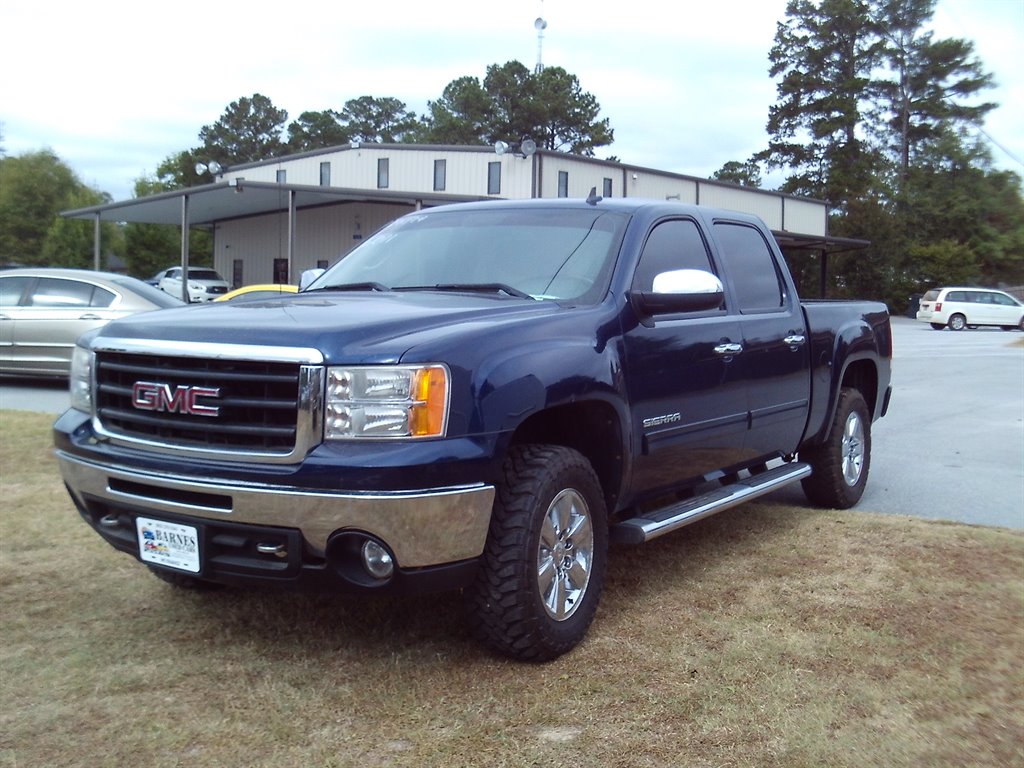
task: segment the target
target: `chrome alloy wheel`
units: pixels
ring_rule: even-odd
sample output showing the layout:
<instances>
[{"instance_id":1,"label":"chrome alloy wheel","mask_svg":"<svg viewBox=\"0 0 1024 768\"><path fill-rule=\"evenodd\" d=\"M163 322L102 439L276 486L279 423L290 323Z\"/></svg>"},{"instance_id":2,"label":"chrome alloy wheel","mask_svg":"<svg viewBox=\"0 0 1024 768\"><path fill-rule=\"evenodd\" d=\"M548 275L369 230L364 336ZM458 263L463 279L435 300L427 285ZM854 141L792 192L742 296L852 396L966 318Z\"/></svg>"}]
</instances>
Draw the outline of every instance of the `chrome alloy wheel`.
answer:
<instances>
[{"instance_id":1,"label":"chrome alloy wheel","mask_svg":"<svg viewBox=\"0 0 1024 768\"><path fill-rule=\"evenodd\" d=\"M863 471L865 458L865 431L863 422L859 414L852 411L848 416L845 425L842 441L842 471L845 482L850 486L856 485L860 478Z\"/></svg>"},{"instance_id":2,"label":"chrome alloy wheel","mask_svg":"<svg viewBox=\"0 0 1024 768\"><path fill-rule=\"evenodd\" d=\"M548 615L557 621L568 620L580 605L589 583L594 555L594 535L589 508L583 496L574 489L565 489L553 499L546 512L541 526L537 563L537 581L540 597Z\"/></svg>"}]
</instances>

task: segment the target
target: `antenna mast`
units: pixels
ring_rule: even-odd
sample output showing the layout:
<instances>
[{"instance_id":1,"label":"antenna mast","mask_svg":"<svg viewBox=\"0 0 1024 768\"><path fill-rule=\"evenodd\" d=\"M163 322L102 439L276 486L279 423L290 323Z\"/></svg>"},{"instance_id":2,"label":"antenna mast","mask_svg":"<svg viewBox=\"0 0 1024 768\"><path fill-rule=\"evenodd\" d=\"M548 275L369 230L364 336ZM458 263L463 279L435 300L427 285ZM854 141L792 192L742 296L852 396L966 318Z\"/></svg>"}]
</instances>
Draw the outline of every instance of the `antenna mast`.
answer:
<instances>
[{"instance_id":1,"label":"antenna mast","mask_svg":"<svg viewBox=\"0 0 1024 768\"><path fill-rule=\"evenodd\" d=\"M542 43L545 30L547 26L547 22L542 17L538 17L534 22L534 26L537 31L537 60L534 72L535 74L539 74L543 71L542 54Z\"/></svg>"}]
</instances>

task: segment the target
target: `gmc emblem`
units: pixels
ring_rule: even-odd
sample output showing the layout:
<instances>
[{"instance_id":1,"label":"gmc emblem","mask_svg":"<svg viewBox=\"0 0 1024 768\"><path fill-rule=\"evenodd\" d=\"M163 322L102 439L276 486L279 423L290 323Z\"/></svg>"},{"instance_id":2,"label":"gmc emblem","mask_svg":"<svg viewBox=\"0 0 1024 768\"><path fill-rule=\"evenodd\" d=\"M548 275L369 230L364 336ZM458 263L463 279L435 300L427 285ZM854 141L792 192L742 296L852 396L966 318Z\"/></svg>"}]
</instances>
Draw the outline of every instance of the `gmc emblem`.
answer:
<instances>
[{"instance_id":1,"label":"gmc emblem","mask_svg":"<svg viewBox=\"0 0 1024 768\"><path fill-rule=\"evenodd\" d=\"M193 386L176 386L172 389L170 384L139 381L133 385L132 396L132 404L136 409L154 411L167 412L210 417L218 417L220 407L207 405L198 402L198 397L220 397L220 388Z\"/></svg>"}]
</instances>

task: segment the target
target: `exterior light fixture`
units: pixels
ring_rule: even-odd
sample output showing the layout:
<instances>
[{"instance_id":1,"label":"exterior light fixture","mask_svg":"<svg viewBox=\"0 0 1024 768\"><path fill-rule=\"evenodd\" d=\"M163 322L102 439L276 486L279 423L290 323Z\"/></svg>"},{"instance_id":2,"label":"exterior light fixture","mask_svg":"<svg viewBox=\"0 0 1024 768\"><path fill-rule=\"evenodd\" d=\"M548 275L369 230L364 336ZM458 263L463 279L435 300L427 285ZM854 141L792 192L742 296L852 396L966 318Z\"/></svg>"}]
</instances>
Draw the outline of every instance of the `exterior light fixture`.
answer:
<instances>
[{"instance_id":1,"label":"exterior light fixture","mask_svg":"<svg viewBox=\"0 0 1024 768\"><path fill-rule=\"evenodd\" d=\"M212 160L207 163L197 162L194 167L195 173L200 176L208 173L212 176L215 176L225 171L225 168L215 160Z\"/></svg>"},{"instance_id":2,"label":"exterior light fixture","mask_svg":"<svg viewBox=\"0 0 1024 768\"><path fill-rule=\"evenodd\" d=\"M509 153L519 157L526 158L535 154L538 148L536 142L528 136L524 136L518 143L509 143L502 140L498 140L493 144L496 155L501 156Z\"/></svg>"}]
</instances>

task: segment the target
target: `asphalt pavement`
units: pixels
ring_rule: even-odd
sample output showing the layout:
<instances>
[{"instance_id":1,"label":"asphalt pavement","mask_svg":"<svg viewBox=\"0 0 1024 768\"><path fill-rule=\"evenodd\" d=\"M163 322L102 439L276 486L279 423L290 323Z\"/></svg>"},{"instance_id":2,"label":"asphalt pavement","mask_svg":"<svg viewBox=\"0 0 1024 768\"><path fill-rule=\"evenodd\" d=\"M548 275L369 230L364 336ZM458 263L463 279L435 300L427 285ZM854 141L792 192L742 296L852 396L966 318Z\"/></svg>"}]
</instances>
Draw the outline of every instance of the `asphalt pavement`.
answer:
<instances>
[{"instance_id":1,"label":"asphalt pavement","mask_svg":"<svg viewBox=\"0 0 1024 768\"><path fill-rule=\"evenodd\" d=\"M1020 529L1024 529L1024 333L995 330L933 331L927 324L897 316L893 320L894 351L892 399L888 415L873 425L872 458L868 486L858 506L858 510ZM58 414L68 406L67 383L0 379L0 409L30 410ZM790 486L767 498L797 505L807 504L798 486Z\"/></svg>"}]
</instances>

